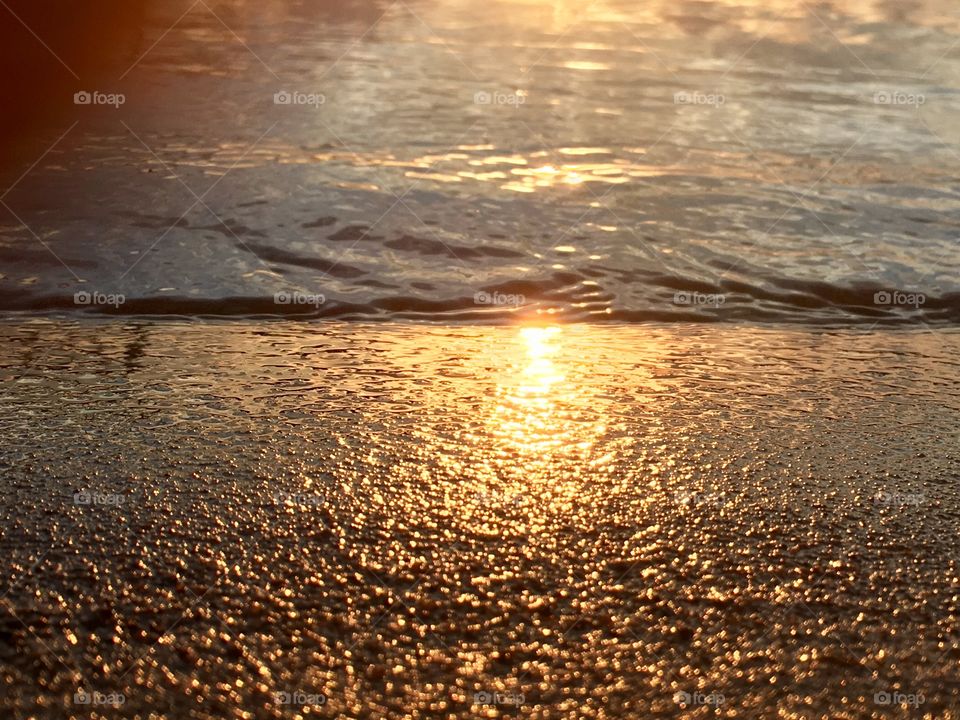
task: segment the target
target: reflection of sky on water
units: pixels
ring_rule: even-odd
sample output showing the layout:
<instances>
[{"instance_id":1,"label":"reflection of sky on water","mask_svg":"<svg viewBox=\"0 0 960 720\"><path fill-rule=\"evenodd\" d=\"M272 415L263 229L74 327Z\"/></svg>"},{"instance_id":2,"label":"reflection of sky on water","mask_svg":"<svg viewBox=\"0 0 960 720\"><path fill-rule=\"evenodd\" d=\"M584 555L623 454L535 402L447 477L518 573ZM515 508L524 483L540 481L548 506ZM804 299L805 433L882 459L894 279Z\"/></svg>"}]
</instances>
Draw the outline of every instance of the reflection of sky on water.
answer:
<instances>
[{"instance_id":1,"label":"reflection of sky on water","mask_svg":"<svg viewBox=\"0 0 960 720\"><path fill-rule=\"evenodd\" d=\"M210 11L175 2L148 6L140 62L116 68L129 99L121 114L90 113L10 198L11 206L88 283L119 283L125 295L216 301L225 297L270 298L281 283L319 293L368 317L382 311L459 320L495 314L470 302L477 291L516 289L541 309L579 320L688 318L802 322L876 320L875 291L896 288L940 296L957 290L956 176L955 9L936 0L908 4L841 2L817 6L784 2L471 2L382 3L210 2ZM62 293L74 281L59 264L39 268L26 254L9 273L11 283L40 298ZM674 292L695 289L728 295L723 310L675 307ZM320 107L276 106L272 98L281 91L323 94ZM0 246L38 243L13 221L0 227ZM877 104L878 93L925 97L922 105ZM195 194L209 188L205 203L181 218ZM947 297L946 316L960 312Z\"/></svg>"}]
</instances>

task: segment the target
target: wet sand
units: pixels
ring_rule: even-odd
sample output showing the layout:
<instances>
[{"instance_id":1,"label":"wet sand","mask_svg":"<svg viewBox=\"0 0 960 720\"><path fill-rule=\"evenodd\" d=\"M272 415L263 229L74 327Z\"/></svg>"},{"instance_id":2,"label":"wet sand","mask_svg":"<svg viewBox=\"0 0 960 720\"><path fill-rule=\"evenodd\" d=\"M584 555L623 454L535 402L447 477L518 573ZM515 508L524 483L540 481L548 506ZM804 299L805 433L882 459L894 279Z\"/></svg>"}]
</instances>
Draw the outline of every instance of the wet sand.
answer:
<instances>
[{"instance_id":1,"label":"wet sand","mask_svg":"<svg viewBox=\"0 0 960 720\"><path fill-rule=\"evenodd\" d=\"M819 718L958 717L957 538L960 520L957 361L960 333L782 330L743 327L569 326L558 329L331 324L25 320L0 324L4 493L0 498L0 708L7 717L345 718L627 718L672 717Z\"/></svg>"}]
</instances>

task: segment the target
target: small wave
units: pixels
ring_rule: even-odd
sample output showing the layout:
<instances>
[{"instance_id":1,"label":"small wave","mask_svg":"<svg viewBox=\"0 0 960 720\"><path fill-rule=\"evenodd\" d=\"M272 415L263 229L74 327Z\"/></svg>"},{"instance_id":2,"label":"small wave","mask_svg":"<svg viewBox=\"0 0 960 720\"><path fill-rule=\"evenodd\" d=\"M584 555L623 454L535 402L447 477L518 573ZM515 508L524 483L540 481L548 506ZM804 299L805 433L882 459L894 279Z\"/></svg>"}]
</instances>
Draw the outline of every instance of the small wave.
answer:
<instances>
[{"instance_id":1,"label":"small wave","mask_svg":"<svg viewBox=\"0 0 960 720\"><path fill-rule=\"evenodd\" d=\"M731 280L715 284L676 277L659 277L645 289L648 300L637 307L620 307L615 294L583 282L584 277L573 273L558 273L542 281L514 281L486 285L476 291L439 298L398 291L353 302L344 298L290 294L279 301L276 295L242 295L217 297L154 296L78 300L76 293L32 295L7 291L0 292L0 311L35 313L76 313L115 316L173 316L184 317L336 319L349 320L412 320L451 323L500 324L536 318L565 322L668 322L788 324L865 326L948 325L960 324L960 292L932 296L896 291L877 286L840 287L820 282L794 282L778 279L776 290Z\"/></svg>"}]
</instances>

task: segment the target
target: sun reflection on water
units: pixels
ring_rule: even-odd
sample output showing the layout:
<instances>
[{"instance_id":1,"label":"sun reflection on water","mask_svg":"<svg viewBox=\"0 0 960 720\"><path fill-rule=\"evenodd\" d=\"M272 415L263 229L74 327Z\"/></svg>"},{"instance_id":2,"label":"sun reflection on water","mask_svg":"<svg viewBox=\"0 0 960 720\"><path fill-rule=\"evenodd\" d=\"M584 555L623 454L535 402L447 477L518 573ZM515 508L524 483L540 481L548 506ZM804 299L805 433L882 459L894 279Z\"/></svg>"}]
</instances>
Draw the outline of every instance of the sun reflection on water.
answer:
<instances>
[{"instance_id":1,"label":"sun reflection on water","mask_svg":"<svg viewBox=\"0 0 960 720\"><path fill-rule=\"evenodd\" d=\"M494 420L493 435L516 453L525 454L544 451L558 446L563 440L553 432L558 417L557 404L563 400L562 395L570 392L569 387L562 384L565 379L564 370L554 362L561 331L559 327L525 327L518 332L526 356L511 381L498 388L498 400L493 413Z\"/></svg>"},{"instance_id":2,"label":"sun reflection on water","mask_svg":"<svg viewBox=\"0 0 960 720\"><path fill-rule=\"evenodd\" d=\"M606 429L606 415L591 385L579 370L583 359L578 357L577 348L569 343L562 326L527 326L512 330L510 339L492 349L494 373L488 376L489 381L478 424L463 440L469 445L474 459L465 470L460 490L467 493L467 505L476 511L481 505L493 510L508 508L520 509L534 526L543 521L549 513L574 507L589 472L596 471L595 447Z\"/></svg>"}]
</instances>

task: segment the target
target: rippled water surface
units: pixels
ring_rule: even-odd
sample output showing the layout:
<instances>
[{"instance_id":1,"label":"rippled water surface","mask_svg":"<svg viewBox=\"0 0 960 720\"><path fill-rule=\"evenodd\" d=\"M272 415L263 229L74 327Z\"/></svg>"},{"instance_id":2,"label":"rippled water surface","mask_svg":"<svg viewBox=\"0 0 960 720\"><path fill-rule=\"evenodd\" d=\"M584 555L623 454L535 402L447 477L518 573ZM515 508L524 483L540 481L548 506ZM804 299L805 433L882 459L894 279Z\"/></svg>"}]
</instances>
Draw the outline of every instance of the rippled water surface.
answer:
<instances>
[{"instance_id":1,"label":"rippled water surface","mask_svg":"<svg viewBox=\"0 0 960 720\"><path fill-rule=\"evenodd\" d=\"M0 707L18 717L66 717L76 692L125 697L122 709L97 708L104 716L430 718L506 717L573 718L713 717L714 705L678 704L678 693L721 698L717 716L755 718L958 718L957 558L960 393L955 382L960 338L953 332L824 333L650 325L546 328L414 327L331 323L305 331L305 324L33 323L0 326L1 433L0 558ZM920 707L878 705L877 693L923 696ZM312 696L307 708L278 704L276 692Z\"/></svg>"},{"instance_id":2,"label":"rippled water surface","mask_svg":"<svg viewBox=\"0 0 960 720\"><path fill-rule=\"evenodd\" d=\"M547 2L527 0L321 3L317 2L148 2L138 23L116 41L106 70L80 76L78 89L126 93L121 108L73 106L36 141L36 153L9 171L11 183L63 132L67 133L6 196L9 213L0 225L0 304L7 309L75 309L75 291L125 295L118 312L235 315L289 313L482 321L546 312L574 320L713 319L822 323L955 322L960 316L958 253L957 6L937 0L799 3L780 1ZM324 296L324 304L275 303L278 291ZM315 95L316 105L276 105L275 93ZM923 293L925 302L885 303L876 293Z\"/></svg>"},{"instance_id":3,"label":"rippled water surface","mask_svg":"<svg viewBox=\"0 0 960 720\"><path fill-rule=\"evenodd\" d=\"M960 10L945 1L421 0L143 0L60 3L54 29L42 6L6 0L0 40L0 65L16 57L0 129L0 714L18 717L467 719L472 718L958 718L960 442L958 228ZM74 104L74 92L124 96L122 105Z\"/></svg>"}]
</instances>

